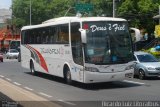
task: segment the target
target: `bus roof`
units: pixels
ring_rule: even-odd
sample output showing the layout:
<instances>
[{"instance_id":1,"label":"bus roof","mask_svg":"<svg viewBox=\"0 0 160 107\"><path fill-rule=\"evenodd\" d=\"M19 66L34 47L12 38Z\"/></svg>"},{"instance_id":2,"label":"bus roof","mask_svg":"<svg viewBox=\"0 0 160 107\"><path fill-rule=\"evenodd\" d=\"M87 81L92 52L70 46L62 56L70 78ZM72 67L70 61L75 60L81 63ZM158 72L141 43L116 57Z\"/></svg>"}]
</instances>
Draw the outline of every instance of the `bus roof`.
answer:
<instances>
[{"instance_id":1,"label":"bus roof","mask_svg":"<svg viewBox=\"0 0 160 107\"><path fill-rule=\"evenodd\" d=\"M93 21L127 21L124 19L120 18L106 17L58 17L60 18L56 18L50 19L46 21L42 22L42 24L34 25L26 26L22 27L22 29L20 30L31 29L37 28L53 25L60 24L64 24L70 22L78 22Z\"/></svg>"}]
</instances>

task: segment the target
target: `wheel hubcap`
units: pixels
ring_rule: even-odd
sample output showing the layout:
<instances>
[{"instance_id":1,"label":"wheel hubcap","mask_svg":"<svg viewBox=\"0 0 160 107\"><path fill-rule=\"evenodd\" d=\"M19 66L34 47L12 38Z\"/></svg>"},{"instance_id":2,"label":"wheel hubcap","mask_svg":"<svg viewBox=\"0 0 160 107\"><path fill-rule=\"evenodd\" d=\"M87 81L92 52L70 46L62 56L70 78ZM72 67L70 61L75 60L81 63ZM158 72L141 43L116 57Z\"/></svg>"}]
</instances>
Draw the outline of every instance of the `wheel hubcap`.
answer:
<instances>
[{"instance_id":1,"label":"wheel hubcap","mask_svg":"<svg viewBox=\"0 0 160 107\"><path fill-rule=\"evenodd\" d=\"M142 71L140 73L140 78L143 79L144 75Z\"/></svg>"}]
</instances>

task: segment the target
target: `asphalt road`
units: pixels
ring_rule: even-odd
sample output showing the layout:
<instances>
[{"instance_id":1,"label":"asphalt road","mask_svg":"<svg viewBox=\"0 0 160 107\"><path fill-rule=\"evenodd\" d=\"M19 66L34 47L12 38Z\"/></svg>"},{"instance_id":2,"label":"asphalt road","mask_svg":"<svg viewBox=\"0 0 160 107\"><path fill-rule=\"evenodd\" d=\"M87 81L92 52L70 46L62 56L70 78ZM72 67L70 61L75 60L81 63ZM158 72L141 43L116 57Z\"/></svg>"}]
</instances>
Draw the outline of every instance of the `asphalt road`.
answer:
<instances>
[{"instance_id":1,"label":"asphalt road","mask_svg":"<svg viewBox=\"0 0 160 107\"><path fill-rule=\"evenodd\" d=\"M68 85L64 83L63 79L48 75L42 74L39 73L38 76L31 76L30 71L21 67L20 63L13 59L7 60L5 59L3 63L0 63L0 78L1 78L29 91L30 91L38 95L62 105L62 106L67 107L103 107L105 101L160 101L160 78L150 78L146 80L140 80L136 78L131 79L127 79L121 82L104 83L85 85L80 83L76 83L76 82L72 85Z\"/></svg>"}]
</instances>

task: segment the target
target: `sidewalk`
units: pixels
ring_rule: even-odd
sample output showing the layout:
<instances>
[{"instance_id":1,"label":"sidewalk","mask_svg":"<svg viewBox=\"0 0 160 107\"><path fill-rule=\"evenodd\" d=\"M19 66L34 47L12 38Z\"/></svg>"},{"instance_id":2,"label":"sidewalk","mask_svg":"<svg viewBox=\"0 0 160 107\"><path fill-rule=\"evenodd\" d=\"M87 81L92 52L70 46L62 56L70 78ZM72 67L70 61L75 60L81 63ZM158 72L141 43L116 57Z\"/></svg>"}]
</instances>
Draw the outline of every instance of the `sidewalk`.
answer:
<instances>
[{"instance_id":1,"label":"sidewalk","mask_svg":"<svg viewBox=\"0 0 160 107\"><path fill-rule=\"evenodd\" d=\"M3 107L10 107L9 105L11 104L11 107L57 107L61 107L61 106L50 101L37 95L26 90L16 86L0 78L0 105L1 103L0 107L2 106Z\"/></svg>"}]
</instances>

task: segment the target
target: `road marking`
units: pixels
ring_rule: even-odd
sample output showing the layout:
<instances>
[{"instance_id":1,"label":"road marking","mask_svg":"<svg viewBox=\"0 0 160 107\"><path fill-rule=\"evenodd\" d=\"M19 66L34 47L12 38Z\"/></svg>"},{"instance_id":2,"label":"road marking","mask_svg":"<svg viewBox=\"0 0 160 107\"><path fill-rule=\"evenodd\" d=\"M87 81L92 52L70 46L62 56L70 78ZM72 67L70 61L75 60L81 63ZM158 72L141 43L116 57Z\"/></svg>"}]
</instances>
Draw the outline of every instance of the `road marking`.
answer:
<instances>
[{"instance_id":1,"label":"road marking","mask_svg":"<svg viewBox=\"0 0 160 107\"><path fill-rule=\"evenodd\" d=\"M11 79L7 78L6 79L6 80L11 81Z\"/></svg>"},{"instance_id":2,"label":"road marking","mask_svg":"<svg viewBox=\"0 0 160 107\"><path fill-rule=\"evenodd\" d=\"M2 75L0 75L1 78L4 78L4 76Z\"/></svg>"},{"instance_id":3,"label":"road marking","mask_svg":"<svg viewBox=\"0 0 160 107\"><path fill-rule=\"evenodd\" d=\"M28 87L23 87L26 89L30 91L32 91L34 90Z\"/></svg>"},{"instance_id":4,"label":"road marking","mask_svg":"<svg viewBox=\"0 0 160 107\"><path fill-rule=\"evenodd\" d=\"M14 84L20 86L22 84L15 82L13 82Z\"/></svg>"},{"instance_id":5,"label":"road marking","mask_svg":"<svg viewBox=\"0 0 160 107\"><path fill-rule=\"evenodd\" d=\"M53 97L51 96L41 92L39 92L39 94L49 98Z\"/></svg>"},{"instance_id":6,"label":"road marking","mask_svg":"<svg viewBox=\"0 0 160 107\"><path fill-rule=\"evenodd\" d=\"M126 80L122 80L125 82L137 84L144 85L146 83L132 81Z\"/></svg>"},{"instance_id":7,"label":"road marking","mask_svg":"<svg viewBox=\"0 0 160 107\"><path fill-rule=\"evenodd\" d=\"M76 104L69 102L59 99L58 101L65 103L70 105L75 106Z\"/></svg>"}]
</instances>

